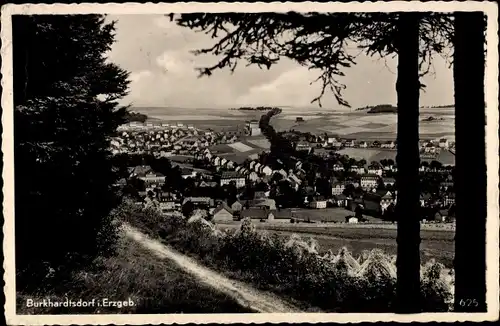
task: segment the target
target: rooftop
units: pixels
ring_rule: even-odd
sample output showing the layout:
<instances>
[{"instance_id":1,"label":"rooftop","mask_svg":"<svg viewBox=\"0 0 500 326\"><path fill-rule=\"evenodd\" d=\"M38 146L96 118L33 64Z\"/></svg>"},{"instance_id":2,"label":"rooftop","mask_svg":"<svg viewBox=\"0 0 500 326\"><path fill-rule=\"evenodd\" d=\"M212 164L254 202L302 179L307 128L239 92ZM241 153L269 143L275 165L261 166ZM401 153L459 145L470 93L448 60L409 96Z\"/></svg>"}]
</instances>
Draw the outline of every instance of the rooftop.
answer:
<instances>
[{"instance_id":1,"label":"rooftop","mask_svg":"<svg viewBox=\"0 0 500 326\"><path fill-rule=\"evenodd\" d=\"M222 179L227 179L240 178L244 178L244 176L238 172L234 171L224 171L221 176Z\"/></svg>"}]
</instances>

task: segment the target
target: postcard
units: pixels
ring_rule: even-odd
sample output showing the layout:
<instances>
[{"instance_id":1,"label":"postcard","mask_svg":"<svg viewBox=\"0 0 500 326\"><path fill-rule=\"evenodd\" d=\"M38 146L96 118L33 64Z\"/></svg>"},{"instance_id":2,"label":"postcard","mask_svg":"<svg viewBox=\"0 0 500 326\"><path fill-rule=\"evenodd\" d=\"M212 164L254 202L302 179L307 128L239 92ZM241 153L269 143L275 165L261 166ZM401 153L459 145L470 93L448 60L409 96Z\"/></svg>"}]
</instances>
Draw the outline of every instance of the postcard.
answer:
<instances>
[{"instance_id":1,"label":"postcard","mask_svg":"<svg viewBox=\"0 0 500 326\"><path fill-rule=\"evenodd\" d=\"M488 321L499 319L498 41L497 4L486 2L378 2L367 2L112 4L85 3L4 5L1 12L3 194L6 318L9 325L246 323Z\"/></svg>"}]
</instances>

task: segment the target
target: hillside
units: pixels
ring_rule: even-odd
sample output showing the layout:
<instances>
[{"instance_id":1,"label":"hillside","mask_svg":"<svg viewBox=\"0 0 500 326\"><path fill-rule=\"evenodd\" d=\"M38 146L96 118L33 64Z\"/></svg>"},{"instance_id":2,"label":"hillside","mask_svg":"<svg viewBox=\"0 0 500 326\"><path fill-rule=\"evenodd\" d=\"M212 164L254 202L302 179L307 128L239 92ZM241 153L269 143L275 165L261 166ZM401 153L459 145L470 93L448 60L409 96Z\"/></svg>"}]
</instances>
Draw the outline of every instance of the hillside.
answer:
<instances>
[{"instance_id":1,"label":"hillside","mask_svg":"<svg viewBox=\"0 0 500 326\"><path fill-rule=\"evenodd\" d=\"M389 104L381 104L379 105L362 107L355 110L358 111L366 111L366 113L372 113L370 114L377 113L397 113L397 107Z\"/></svg>"},{"instance_id":2,"label":"hillside","mask_svg":"<svg viewBox=\"0 0 500 326\"><path fill-rule=\"evenodd\" d=\"M89 306L85 308L79 308L78 313L98 313L105 314L128 313L157 314L180 313L238 313L253 312L253 310L242 306L230 295L223 293L212 287L202 283L172 261L160 259L134 240L122 233L118 245L117 255L106 258L102 257L97 260L94 265L83 271L74 275L69 284L60 284L58 289L43 290L43 297L38 293L17 293L17 314L61 314L76 313L73 307L48 307L30 308L26 306L26 299L38 300L49 298L53 301L64 301L64 297L91 301L106 298L113 300L131 300L135 305L119 309L115 307L102 308Z\"/></svg>"}]
</instances>

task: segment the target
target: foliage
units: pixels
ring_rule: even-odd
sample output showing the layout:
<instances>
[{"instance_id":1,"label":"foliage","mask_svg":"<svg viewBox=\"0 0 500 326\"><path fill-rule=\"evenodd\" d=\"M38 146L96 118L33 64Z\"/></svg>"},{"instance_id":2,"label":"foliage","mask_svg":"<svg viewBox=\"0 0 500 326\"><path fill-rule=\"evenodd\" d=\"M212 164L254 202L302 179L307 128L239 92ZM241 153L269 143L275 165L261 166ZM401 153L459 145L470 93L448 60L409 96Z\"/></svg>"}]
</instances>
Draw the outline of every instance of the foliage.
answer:
<instances>
[{"instance_id":1,"label":"foliage","mask_svg":"<svg viewBox=\"0 0 500 326\"><path fill-rule=\"evenodd\" d=\"M127 111L124 118L126 122L142 122L142 123L146 122L147 118L148 118L147 115L141 113L129 111Z\"/></svg>"},{"instance_id":2,"label":"foliage","mask_svg":"<svg viewBox=\"0 0 500 326\"><path fill-rule=\"evenodd\" d=\"M104 23L104 17L96 15L42 15L28 16L13 16L14 84L15 153L16 265L18 272L17 287L38 286L49 270L54 274L53 282L59 282L64 275L69 275L73 269L84 266L100 253L111 252L115 238L113 225L108 213L118 203L112 185L117 178L111 164L109 148L109 137L115 133L117 126L124 122L125 108L119 106L116 101L127 94L128 73L106 61L105 54L110 49L114 39L114 23Z\"/></svg>"},{"instance_id":3,"label":"foliage","mask_svg":"<svg viewBox=\"0 0 500 326\"><path fill-rule=\"evenodd\" d=\"M150 214L151 211L129 212L125 210L122 219L153 236L158 236L160 231L162 240L183 252L194 256L210 266L260 287L301 301L326 311L335 312L394 312L396 275L395 259L379 250L368 251L356 259L345 248L341 248L336 255L330 251L325 255L318 254L318 243L313 239L303 239L294 234L288 241L275 234L270 235L257 233L254 224L248 219L243 219L240 230L233 232L216 230L215 226L203 219L187 219L181 216L163 217L158 215L145 218L144 214ZM450 281L442 270L442 265L429 261L422 269L422 294L425 300L422 311L447 311L452 296Z\"/></svg>"},{"instance_id":4,"label":"foliage","mask_svg":"<svg viewBox=\"0 0 500 326\"><path fill-rule=\"evenodd\" d=\"M240 60L248 64L269 69L282 58L288 58L309 69L319 71L319 76L314 82L321 83L321 93L311 101L316 102L321 106L321 97L329 90L341 105L350 106L342 97L342 91L347 87L341 81L345 69L355 65L358 53L349 48L355 43L360 50L368 54L383 57L396 55L398 51L395 42L396 25L399 13L347 13L289 12L282 13L192 13L180 15L176 21L178 25L202 32L217 40L212 46L196 50L195 54L210 54L222 57L215 65L199 68L200 75L209 76L216 70L227 68L234 72ZM421 45L419 51L421 75L431 71L433 54L438 53L447 57L453 28L450 14L426 12L421 14L420 33Z\"/></svg>"}]
</instances>

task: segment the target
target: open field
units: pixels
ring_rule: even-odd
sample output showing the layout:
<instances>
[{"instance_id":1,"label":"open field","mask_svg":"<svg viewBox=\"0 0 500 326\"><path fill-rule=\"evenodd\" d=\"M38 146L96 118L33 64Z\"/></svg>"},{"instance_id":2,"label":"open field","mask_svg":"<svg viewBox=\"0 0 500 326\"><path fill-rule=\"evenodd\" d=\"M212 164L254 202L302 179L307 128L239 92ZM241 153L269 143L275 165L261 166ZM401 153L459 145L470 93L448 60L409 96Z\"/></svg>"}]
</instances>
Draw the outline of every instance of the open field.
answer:
<instances>
[{"instance_id":1,"label":"open field","mask_svg":"<svg viewBox=\"0 0 500 326\"><path fill-rule=\"evenodd\" d=\"M362 148L345 148L337 152L348 156L356 159L365 159L369 165L373 161L380 161L383 159L392 159L394 162L396 159L397 150L384 149ZM441 150L436 159L436 160L440 162L445 165L455 165L455 156L447 150ZM422 161L430 162L434 159L422 159Z\"/></svg>"},{"instance_id":2,"label":"open field","mask_svg":"<svg viewBox=\"0 0 500 326\"><path fill-rule=\"evenodd\" d=\"M271 124L279 131L293 129L303 132L322 133L326 132L348 138L363 140L394 140L396 136L397 115L392 113L382 114L369 114L364 111L341 111L330 109L317 109L283 108L282 113L271 120ZM200 128L210 128L218 130L239 125L243 126L246 120L259 119L263 112L230 110L222 108L216 109L202 108L198 109L180 108L133 108L133 110L143 113L159 121L173 121L193 124ZM454 138L454 108L433 109L421 108L421 120L431 116L444 119L430 122L420 121L420 135L422 139ZM297 117L302 117L305 122L298 123L294 122Z\"/></svg>"},{"instance_id":3,"label":"open field","mask_svg":"<svg viewBox=\"0 0 500 326\"><path fill-rule=\"evenodd\" d=\"M340 248L345 247L351 251L355 256L360 254L365 250L370 250L376 248L383 249L386 253L395 255L397 252L396 236L397 232L395 228L372 228L368 226L360 227L345 225L345 227L339 227L319 226L311 227L304 224L282 224L260 223L256 222L255 225L260 232L275 233L284 238L288 238L293 234L300 235L303 239L313 238L318 242L320 254L331 250L336 253ZM423 229L421 232L422 243L421 244L421 260L424 262L433 258L442 263L449 268L453 266L454 248L454 231L432 230L427 230ZM224 229L234 230L239 227L239 223L233 223L229 224L219 224L217 228Z\"/></svg>"},{"instance_id":4,"label":"open field","mask_svg":"<svg viewBox=\"0 0 500 326\"><path fill-rule=\"evenodd\" d=\"M250 146L249 146L244 143L240 142L235 142L237 143L229 144L227 145L237 151L242 152L247 152L252 150L254 148Z\"/></svg>"},{"instance_id":5,"label":"open field","mask_svg":"<svg viewBox=\"0 0 500 326\"><path fill-rule=\"evenodd\" d=\"M177 313L242 313L251 311L242 307L233 299L207 286L201 284L170 261L158 259L136 242L123 236L119 241L118 254L114 257L99 260L94 267L75 276L73 281L69 284L61 284L58 289L50 291L41 290L37 293L18 293L17 300L17 314L66 314L99 313L106 314L143 313L154 314ZM96 307L76 308L26 308L26 299L41 300L47 298L56 301L63 301L67 298L90 301L106 298L110 300L132 300L136 306L117 308L118 307L100 308Z\"/></svg>"},{"instance_id":6,"label":"open field","mask_svg":"<svg viewBox=\"0 0 500 326\"><path fill-rule=\"evenodd\" d=\"M304 221L333 223L338 222L345 222L345 216L353 216L354 212L351 211L344 208L337 208L315 209L307 209L299 208L293 210L293 217ZM376 218L369 216L365 216L373 223L382 222L382 219Z\"/></svg>"}]
</instances>

